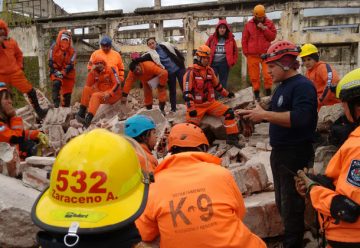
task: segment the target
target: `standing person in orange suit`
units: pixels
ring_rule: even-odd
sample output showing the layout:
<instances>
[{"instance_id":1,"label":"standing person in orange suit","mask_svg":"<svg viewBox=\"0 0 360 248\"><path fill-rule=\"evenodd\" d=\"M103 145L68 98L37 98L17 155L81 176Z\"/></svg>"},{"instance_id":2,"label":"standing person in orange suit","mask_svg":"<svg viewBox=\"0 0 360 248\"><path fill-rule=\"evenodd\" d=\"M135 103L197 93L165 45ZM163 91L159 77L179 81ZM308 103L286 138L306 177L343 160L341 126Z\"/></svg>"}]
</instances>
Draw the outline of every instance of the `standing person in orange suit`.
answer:
<instances>
[{"instance_id":1,"label":"standing person in orange suit","mask_svg":"<svg viewBox=\"0 0 360 248\"><path fill-rule=\"evenodd\" d=\"M153 62L151 61L138 62L137 60L134 60L130 63L129 68L130 70L126 79L124 88L123 89L123 95L122 102L125 104L127 100L127 97L133 84L136 80L140 80L143 86L144 92L144 104L147 110L152 109L153 101L152 88L153 87L149 85L149 81L157 77L158 85L153 85L157 88L158 94L159 104L159 108L163 115L165 115L166 93L166 86L168 79L168 74L167 70L163 69Z\"/></svg>"},{"instance_id":2,"label":"standing person in orange suit","mask_svg":"<svg viewBox=\"0 0 360 248\"><path fill-rule=\"evenodd\" d=\"M72 37L71 32L65 30L61 30L58 35L55 43L51 47L49 53L49 60L50 78L53 82L52 93L53 102L56 109L59 107L61 101L61 106L66 107L70 107L71 99L71 95L74 87L76 74L75 69L76 52L72 45ZM62 96L62 102L60 96Z\"/></svg>"},{"instance_id":3,"label":"standing person in orange suit","mask_svg":"<svg viewBox=\"0 0 360 248\"><path fill-rule=\"evenodd\" d=\"M31 84L27 79L23 71L23 55L16 41L8 36L9 32L8 26L4 21L0 19L0 81L12 86L22 93L27 95L30 100L33 107L36 113L40 119L44 119L48 111L41 108L38 101L37 95L35 90Z\"/></svg>"},{"instance_id":4,"label":"standing person in orange suit","mask_svg":"<svg viewBox=\"0 0 360 248\"><path fill-rule=\"evenodd\" d=\"M330 65L324 62L319 60L319 53L317 47L312 44L304 44L301 48L301 52L299 56L302 60L303 63L306 68L306 77L311 80L314 84L317 91L318 99L318 110L323 106L328 105L332 105L340 102L340 100L335 97L335 93L336 85L340 80L337 71Z\"/></svg>"},{"instance_id":5,"label":"standing person in orange suit","mask_svg":"<svg viewBox=\"0 0 360 248\"><path fill-rule=\"evenodd\" d=\"M160 237L160 247L181 248L185 247L208 248L231 248L248 247L261 248L266 247L265 243L248 229L242 221L246 211L241 193L229 171L221 166L221 159L205 152L209 146L208 140L200 128L190 123L176 124L171 130L168 139L168 149L171 154L162 161L155 170L155 183L151 185L147 204L143 213L135 223L138 228L143 241L150 242Z\"/></svg>"},{"instance_id":6,"label":"standing person in orange suit","mask_svg":"<svg viewBox=\"0 0 360 248\"><path fill-rule=\"evenodd\" d=\"M99 54L93 57L94 68L88 74L87 80L82 93L80 109L76 116L76 118L79 122L83 123L86 128L90 125L92 120L101 104L113 104L121 99L121 83L116 72L115 68L107 66L106 59L101 55ZM86 114L87 107L88 110Z\"/></svg>"},{"instance_id":7,"label":"standing person in orange suit","mask_svg":"<svg viewBox=\"0 0 360 248\"><path fill-rule=\"evenodd\" d=\"M360 247L360 179L360 75L360 69L355 69L344 76L336 87L336 97L342 101L345 114L348 121L354 124L354 129L347 139L330 161L326 168L325 174L326 178L332 184L326 186L311 179L305 174L306 169L298 171L298 177L295 178L298 192L302 195L306 195L310 197L313 207L317 210L321 229L325 234L326 240L329 248L339 248L343 247L350 248Z\"/></svg>"},{"instance_id":8,"label":"standing person in orange suit","mask_svg":"<svg viewBox=\"0 0 360 248\"><path fill-rule=\"evenodd\" d=\"M263 78L264 82L265 94L267 96L271 95L272 79L268 72L267 66L265 62L261 59L261 54L265 54L270 46L271 42L275 40L277 32L274 24L271 20L266 17L265 11L265 7L262 5L256 5L253 11L254 17L249 21L245 25L244 29L242 33L242 45L243 53L247 60L248 71L251 83L253 87L255 97L258 101L260 97L260 63L261 65Z\"/></svg>"}]
</instances>

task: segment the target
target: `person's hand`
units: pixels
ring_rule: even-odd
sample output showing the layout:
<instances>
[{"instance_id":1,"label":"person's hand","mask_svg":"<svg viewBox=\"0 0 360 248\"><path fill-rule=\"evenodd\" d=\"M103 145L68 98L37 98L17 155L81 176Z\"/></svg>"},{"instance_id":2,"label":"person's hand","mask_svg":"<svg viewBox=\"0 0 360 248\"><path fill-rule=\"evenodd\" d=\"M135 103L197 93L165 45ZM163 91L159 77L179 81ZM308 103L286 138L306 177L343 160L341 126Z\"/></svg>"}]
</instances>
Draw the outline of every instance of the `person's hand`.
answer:
<instances>
[{"instance_id":1,"label":"person's hand","mask_svg":"<svg viewBox=\"0 0 360 248\"><path fill-rule=\"evenodd\" d=\"M230 98L234 98L235 96L236 95L232 92L229 92L227 97Z\"/></svg>"},{"instance_id":2,"label":"person's hand","mask_svg":"<svg viewBox=\"0 0 360 248\"><path fill-rule=\"evenodd\" d=\"M297 175L295 178L296 186L298 191L300 195L303 194L304 190L303 188L305 187L305 193L309 193L312 187L316 185L318 185L320 184L316 182L309 178L307 175L309 173L313 174L313 171L309 170L306 168L302 169L304 170L299 170L297 171ZM298 189L299 187L299 191Z\"/></svg>"},{"instance_id":3,"label":"person's hand","mask_svg":"<svg viewBox=\"0 0 360 248\"><path fill-rule=\"evenodd\" d=\"M45 146L45 147L49 147L49 140L47 135L41 132L40 131L37 137L40 143L41 144Z\"/></svg>"},{"instance_id":4,"label":"person's hand","mask_svg":"<svg viewBox=\"0 0 360 248\"><path fill-rule=\"evenodd\" d=\"M123 96L121 99L121 104L126 104L127 102L127 97Z\"/></svg>"},{"instance_id":5,"label":"person's hand","mask_svg":"<svg viewBox=\"0 0 360 248\"><path fill-rule=\"evenodd\" d=\"M189 112L189 116L192 117L196 117L197 115L197 110L193 110Z\"/></svg>"},{"instance_id":6,"label":"person's hand","mask_svg":"<svg viewBox=\"0 0 360 248\"><path fill-rule=\"evenodd\" d=\"M263 30L267 29L267 27L261 22L260 21L257 25L257 27Z\"/></svg>"},{"instance_id":7,"label":"person's hand","mask_svg":"<svg viewBox=\"0 0 360 248\"><path fill-rule=\"evenodd\" d=\"M62 79L63 78L63 74L59 71L57 71L54 73L55 77Z\"/></svg>"},{"instance_id":8,"label":"person's hand","mask_svg":"<svg viewBox=\"0 0 360 248\"><path fill-rule=\"evenodd\" d=\"M266 112L256 101L256 106L254 109L248 110L243 109L239 109L235 111L235 114L240 116L245 119L248 120L252 121L254 123L258 123L264 120L264 117L266 113Z\"/></svg>"}]
</instances>

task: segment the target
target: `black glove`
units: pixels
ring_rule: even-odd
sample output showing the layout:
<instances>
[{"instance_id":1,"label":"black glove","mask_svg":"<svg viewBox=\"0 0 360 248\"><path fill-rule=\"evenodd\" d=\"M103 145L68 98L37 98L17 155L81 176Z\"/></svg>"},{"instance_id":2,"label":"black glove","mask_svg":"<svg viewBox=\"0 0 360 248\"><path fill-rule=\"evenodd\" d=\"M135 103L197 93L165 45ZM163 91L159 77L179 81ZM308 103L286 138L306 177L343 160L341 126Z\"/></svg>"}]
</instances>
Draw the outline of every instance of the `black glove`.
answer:
<instances>
[{"instance_id":1,"label":"black glove","mask_svg":"<svg viewBox=\"0 0 360 248\"><path fill-rule=\"evenodd\" d=\"M330 90L332 93L336 93L336 89L337 85L332 85L330 86Z\"/></svg>"},{"instance_id":2,"label":"black glove","mask_svg":"<svg viewBox=\"0 0 360 248\"><path fill-rule=\"evenodd\" d=\"M236 97L235 96L235 94L233 92L229 92L227 97L230 98Z\"/></svg>"},{"instance_id":3,"label":"black glove","mask_svg":"<svg viewBox=\"0 0 360 248\"><path fill-rule=\"evenodd\" d=\"M340 220L350 223L355 223L357 220L359 216L360 212L360 207L357 203L343 195L336 195L332 200L330 208L330 210L331 216L337 221L334 223L339 223Z\"/></svg>"},{"instance_id":4,"label":"black glove","mask_svg":"<svg viewBox=\"0 0 360 248\"><path fill-rule=\"evenodd\" d=\"M196 117L197 115L197 110L193 110L189 112L189 116L192 117Z\"/></svg>"}]
</instances>

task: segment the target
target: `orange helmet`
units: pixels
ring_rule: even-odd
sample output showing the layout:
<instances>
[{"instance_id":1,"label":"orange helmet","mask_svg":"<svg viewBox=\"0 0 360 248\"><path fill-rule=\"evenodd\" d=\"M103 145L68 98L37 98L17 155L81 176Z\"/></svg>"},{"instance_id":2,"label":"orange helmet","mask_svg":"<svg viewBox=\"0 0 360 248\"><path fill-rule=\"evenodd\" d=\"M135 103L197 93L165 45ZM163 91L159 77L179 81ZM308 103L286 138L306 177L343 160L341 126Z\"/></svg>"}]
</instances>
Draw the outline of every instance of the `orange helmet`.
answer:
<instances>
[{"instance_id":1,"label":"orange helmet","mask_svg":"<svg viewBox=\"0 0 360 248\"><path fill-rule=\"evenodd\" d=\"M93 58L93 62L92 62L93 64L102 63L105 65L106 65L106 58L101 54L95 54L95 56Z\"/></svg>"},{"instance_id":2,"label":"orange helmet","mask_svg":"<svg viewBox=\"0 0 360 248\"><path fill-rule=\"evenodd\" d=\"M256 5L253 11L253 15L256 17L265 17L265 8L264 6L259 4L260 5Z\"/></svg>"},{"instance_id":3,"label":"orange helmet","mask_svg":"<svg viewBox=\"0 0 360 248\"><path fill-rule=\"evenodd\" d=\"M196 55L200 57L206 57L210 56L211 52L211 49L206 45L201 45L196 51Z\"/></svg>"},{"instance_id":4,"label":"orange helmet","mask_svg":"<svg viewBox=\"0 0 360 248\"><path fill-rule=\"evenodd\" d=\"M201 128L193 124L187 123L181 123L174 126L173 127L170 132L168 139L168 150L170 151L172 147L176 146L179 147L197 147L204 144L205 145L209 146L208 140L207 139L204 133Z\"/></svg>"}]
</instances>

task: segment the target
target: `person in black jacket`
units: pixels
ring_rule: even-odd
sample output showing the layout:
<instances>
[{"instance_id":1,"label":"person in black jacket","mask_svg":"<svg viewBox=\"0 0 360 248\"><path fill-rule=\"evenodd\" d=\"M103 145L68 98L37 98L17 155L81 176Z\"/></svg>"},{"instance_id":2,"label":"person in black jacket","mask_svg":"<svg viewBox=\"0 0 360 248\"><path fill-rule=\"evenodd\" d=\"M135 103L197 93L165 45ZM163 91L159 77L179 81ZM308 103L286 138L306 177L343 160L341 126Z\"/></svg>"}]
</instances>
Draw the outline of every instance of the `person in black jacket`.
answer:
<instances>
[{"instance_id":1,"label":"person in black jacket","mask_svg":"<svg viewBox=\"0 0 360 248\"><path fill-rule=\"evenodd\" d=\"M185 71L185 66L184 62L185 60L182 54L176 47L169 43L165 42L157 43L154 37L152 37L147 39L147 44L150 49L148 53L153 61L161 67L166 69L168 72L168 82L169 92L171 107L171 112L176 112L176 80L178 81L181 89L182 89L182 84L183 78Z\"/></svg>"}]
</instances>

